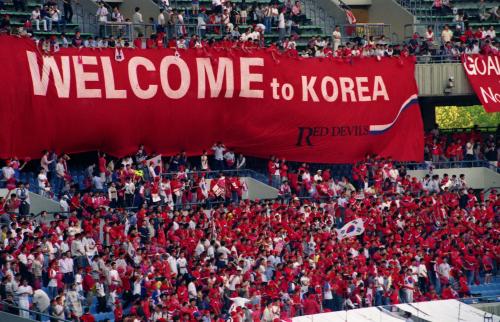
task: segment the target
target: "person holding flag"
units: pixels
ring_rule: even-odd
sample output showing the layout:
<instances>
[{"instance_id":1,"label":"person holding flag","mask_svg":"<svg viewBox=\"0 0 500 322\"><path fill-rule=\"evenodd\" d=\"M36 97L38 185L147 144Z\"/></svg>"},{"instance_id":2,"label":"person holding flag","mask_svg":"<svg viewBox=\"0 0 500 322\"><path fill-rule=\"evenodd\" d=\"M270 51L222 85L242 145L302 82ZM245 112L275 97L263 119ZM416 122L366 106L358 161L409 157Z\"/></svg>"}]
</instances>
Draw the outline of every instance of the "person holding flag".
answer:
<instances>
[{"instance_id":1,"label":"person holding flag","mask_svg":"<svg viewBox=\"0 0 500 322\"><path fill-rule=\"evenodd\" d=\"M222 172L220 173L218 178L211 181L210 186L210 191L213 196L218 200L225 200L226 198L226 179Z\"/></svg>"},{"instance_id":2,"label":"person holding flag","mask_svg":"<svg viewBox=\"0 0 500 322\"><path fill-rule=\"evenodd\" d=\"M231 201L236 204L238 203L242 196L242 188L241 183L238 177L237 176L233 176L229 178L230 189L231 193Z\"/></svg>"}]
</instances>

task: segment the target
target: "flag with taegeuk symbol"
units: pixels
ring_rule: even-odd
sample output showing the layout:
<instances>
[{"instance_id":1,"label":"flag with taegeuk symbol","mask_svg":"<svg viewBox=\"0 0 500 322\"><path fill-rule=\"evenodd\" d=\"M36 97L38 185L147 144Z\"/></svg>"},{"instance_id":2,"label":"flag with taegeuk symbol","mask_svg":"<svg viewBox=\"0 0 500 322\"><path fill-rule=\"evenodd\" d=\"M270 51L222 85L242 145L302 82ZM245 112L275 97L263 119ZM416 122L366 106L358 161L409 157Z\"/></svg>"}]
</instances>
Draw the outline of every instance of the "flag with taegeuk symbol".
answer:
<instances>
[{"instance_id":1,"label":"flag with taegeuk symbol","mask_svg":"<svg viewBox=\"0 0 500 322\"><path fill-rule=\"evenodd\" d=\"M358 218L358 219L353 220L346 224L340 229L336 229L337 233L337 237L339 240L355 236L360 235L364 232L364 223L362 219Z\"/></svg>"}]
</instances>

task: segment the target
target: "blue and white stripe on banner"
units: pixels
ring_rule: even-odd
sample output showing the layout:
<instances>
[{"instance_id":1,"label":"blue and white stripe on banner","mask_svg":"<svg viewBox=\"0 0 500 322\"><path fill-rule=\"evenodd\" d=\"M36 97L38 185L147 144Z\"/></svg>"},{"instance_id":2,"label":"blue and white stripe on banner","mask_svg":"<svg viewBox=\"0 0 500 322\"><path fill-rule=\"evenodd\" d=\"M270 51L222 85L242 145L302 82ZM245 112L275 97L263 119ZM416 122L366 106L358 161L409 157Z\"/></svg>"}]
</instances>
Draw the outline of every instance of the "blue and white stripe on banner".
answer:
<instances>
[{"instance_id":1,"label":"blue and white stripe on banner","mask_svg":"<svg viewBox=\"0 0 500 322\"><path fill-rule=\"evenodd\" d=\"M419 95L415 94L411 96L404 102L395 118L391 123L379 125L370 125L369 129L369 133L373 135L383 134L384 133L390 129L396 122L402 113L404 111L414 105L418 104L418 96Z\"/></svg>"}]
</instances>

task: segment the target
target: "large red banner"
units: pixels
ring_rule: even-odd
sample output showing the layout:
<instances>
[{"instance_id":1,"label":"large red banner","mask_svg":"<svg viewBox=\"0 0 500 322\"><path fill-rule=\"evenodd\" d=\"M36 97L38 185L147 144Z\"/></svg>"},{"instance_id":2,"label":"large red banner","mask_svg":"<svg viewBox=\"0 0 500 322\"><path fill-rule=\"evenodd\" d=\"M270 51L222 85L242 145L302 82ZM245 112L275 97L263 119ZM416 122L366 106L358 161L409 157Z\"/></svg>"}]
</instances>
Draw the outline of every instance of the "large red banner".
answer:
<instances>
[{"instance_id":1,"label":"large red banner","mask_svg":"<svg viewBox=\"0 0 500 322\"><path fill-rule=\"evenodd\" d=\"M500 56L493 56L473 55L475 56L464 55L462 62L470 83L476 94L487 112L491 113L494 112L500 112Z\"/></svg>"},{"instance_id":2,"label":"large red banner","mask_svg":"<svg viewBox=\"0 0 500 322\"><path fill-rule=\"evenodd\" d=\"M38 157L44 148L68 153L98 150L105 151L118 157L133 153L143 143L148 152L168 155L183 150L192 155L199 154L218 140L246 155L267 157L271 154L297 161L344 163L361 159L369 152L404 161L419 161L423 159L423 130L414 75L414 62L411 58L363 59L344 60L290 57L266 50L216 49L192 49L188 50L160 49L142 50L124 49L121 56L112 49L95 50L70 48L44 56L32 41L2 36L0 40L0 59L2 66L0 105L1 115L0 157Z\"/></svg>"}]
</instances>

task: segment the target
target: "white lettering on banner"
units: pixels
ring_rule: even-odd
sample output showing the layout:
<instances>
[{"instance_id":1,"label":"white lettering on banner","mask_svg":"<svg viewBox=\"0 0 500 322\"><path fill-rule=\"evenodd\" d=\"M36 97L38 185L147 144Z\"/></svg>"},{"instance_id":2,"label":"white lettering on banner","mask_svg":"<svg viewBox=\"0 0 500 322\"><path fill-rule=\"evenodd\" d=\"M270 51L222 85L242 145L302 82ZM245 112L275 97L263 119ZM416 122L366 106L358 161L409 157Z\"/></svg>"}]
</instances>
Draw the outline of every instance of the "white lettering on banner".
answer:
<instances>
[{"instance_id":1,"label":"white lettering on banner","mask_svg":"<svg viewBox=\"0 0 500 322\"><path fill-rule=\"evenodd\" d=\"M138 67L141 66L145 68L147 72L152 72L156 70L154 64L148 58L137 56L130 59L128 65L128 72L130 80L131 89L136 96L141 99L149 99L155 96L158 89L157 85L150 85L145 89L142 88L139 83L137 72Z\"/></svg>"},{"instance_id":2,"label":"white lettering on banner","mask_svg":"<svg viewBox=\"0 0 500 322\"><path fill-rule=\"evenodd\" d=\"M290 100L293 98L294 94L294 90L292 85L288 83L284 83L282 87L282 97L286 100Z\"/></svg>"},{"instance_id":3,"label":"white lettering on banner","mask_svg":"<svg viewBox=\"0 0 500 322\"><path fill-rule=\"evenodd\" d=\"M477 57L467 56L463 63L464 68L468 75L500 75L500 62L498 56L487 56Z\"/></svg>"},{"instance_id":4,"label":"white lettering on banner","mask_svg":"<svg viewBox=\"0 0 500 322\"><path fill-rule=\"evenodd\" d=\"M389 101L389 96L388 96L386 87L382 77L380 76L375 76L374 81L374 88L373 92L372 101L376 101L380 95L381 98L382 96L385 101Z\"/></svg>"},{"instance_id":5,"label":"white lettering on banner","mask_svg":"<svg viewBox=\"0 0 500 322\"><path fill-rule=\"evenodd\" d=\"M490 99L492 103L500 103L500 94L498 93L494 93L491 87L488 87L486 91L483 87L480 87L480 90L483 97L485 103L490 103Z\"/></svg>"},{"instance_id":6,"label":"white lettering on banner","mask_svg":"<svg viewBox=\"0 0 500 322\"><path fill-rule=\"evenodd\" d=\"M61 56L62 76L54 57L50 56L43 56L43 62L41 72L38 62L38 57L35 52L27 51L27 57L32 80L34 95L42 96L46 96L49 83L49 77L52 72L58 97L63 98L69 98L71 77L69 57L67 56Z\"/></svg>"},{"instance_id":7,"label":"white lettering on banner","mask_svg":"<svg viewBox=\"0 0 500 322\"><path fill-rule=\"evenodd\" d=\"M317 77L315 76L310 77L310 79L308 82L307 76L302 76L302 101L308 101L309 99L308 98L310 94L312 100L315 102L319 102L319 99L314 89L314 85L316 81Z\"/></svg>"},{"instance_id":8,"label":"white lettering on banner","mask_svg":"<svg viewBox=\"0 0 500 322\"><path fill-rule=\"evenodd\" d=\"M102 56L101 59L103 73L104 77L104 81L106 98L111 99L123 99L127 98L127 90L120 90L116 89L114 75L113 70L111 65L111 61L110 57L106 56Z\"/></svg>"},{"instance_id":9,"label":"white lettering on banner","mask_svg":"<svg viewBox=\"0 0 500 322\"><path fill-rule=\"evenodd\" d=\"M109 56L41 56L37 52L26 51L27 59L32 80L34 95L47 96L52 81L58 98L68 98L71 93L76 93L76 98L128 99L129 94L143 100L157 97L160 85L166 98L179 99L185 97L191 88L197 85L197 99L222 97L231 98L235 96L235 89L239 90L238 97L249 98L265 98L262 86L264 75L252 70L258 67L264 67L264 59L260 57L239 57L239 72L234 60L228 57L219 57L217 66L213 66L210 58L200 57L196 59L197 84L192 85L190 68L184 59L172 55L163 57L158 66L150 59L138 56L129 58L127 70L113 68L115 63ZM285 83L274 77L269 84L270 94L274 100L292 101L296 91L302 91L302 102L336 102L354 102L389 101L389 97L383 77L379 76L338 77L324 76L320 79L316 76L297 75L300 79L300 83L289 80ZM498 96L491 90L482 92L488 100L498 100ZM486 70L495 71L494 59L484 65ZM124 76L130 84L120 81L122 88L117 88L116 79L122 80ZM74 70L74 82L75 90L71 91L72 76L71 66ZM478 70L473 62L465 68ZM239 88L235 83L238 71L240 78ZM102 77L97 70L102 70ZM302 89L296 88L302 84ZM88 82L93 82L92 87Z\"/></svg>"},{"instance_id":10,"label":"white lettering on banner","mask_svg":"<svg viewBox=\"0 0 500 322\"><path fill-rule=\"evenodd\" d=\"M101 98L101 89L92 89L86 87L86 82L95 82L99 81L99 77L97 72L87 72L83 69L85 65L98 65L97 56L80 56L81 62L79 62L79 56L73 56L73 60L75 75L76 86L77 98Z\"/></svg>"},{"instance_id":11,"label":"white lettering on banner","mask_svg":"<svg viewBox=\"0 0 500 322\"><path fill-rule=\"evenodd\" d=\"M206 79L207 77L210 90L210 97L213 98L218 97L221 91L223 82L225 75L226 85L225 99L233 97L234 87L234 78L233 63L230 58L220 57L218 61L217 77L214 73L210 58L197 58L198 84L198 98L205 98L206 86Z\"/></svg>"},{"instance_id":12,"label":"white lettering on banner","mask_svg":"<svg viewBox=\"0 0 500 322\"><path fill-rule=\"evenodd\" d=\"M263 80L263 74L259 73L260 74L252 73L250 71L250 67L255 66L264 67L264 59L256 57L254 58L240 57L241 86L240 92L239 96L246 98L264 98L264 90L251 89L251 83L257 82L261 83Z\"/></svg>"},{"instance_id":13,"label":"white lettering on banner","mask_svg":"<svg viewBox=\"0 0 500 322\"><path fill-rule=\"evenodd\" d=\"M328 102L333 102L337 100L340 92L342 102L363 102L376 101L380 98L386 101L390 99L384 82L382 76L375 76L373 79L373 85L369 85L370 79L367 77L356 77L352 78L346 77L339 77L338 82L333 78L329 76L324 76L321 81L321 94L324 100ZM302 101L308 102L310 99L314 102L319 102L318 96L314 87L316 82L317 76L306 77L308 76L302 76Z\"/></svg>"},{"instance_id":14,"label":"white lettering on banner","mask_svg":"<svg viewBox=\"0 0 500 322\"><path fill-rule=\"evenodd\" d=\"M357 77L356 80L357 92L358 96L358 100L361 102L366 102L371 101L371 97L369 96L364 96L366 95L364 94L369 92L369 88L365 85L362 83L366 83L368 82L368 78L366 77Z\"/></svg>"},{"instance_id":15,"label":"white lettering on banner","mask_svg":"<svg viewBox=\"0 0 500 322\"><path fill-rule=\"evenodd\" d=\"M354 83L353 79L345 77L340 77L339 79L341 92L342 94L342 102L348 102L347 95L348 93L350 96L350 100L351 102L355 102L357 101L356 96L354 92Z\"/></svg>"},{"instance_id":16,"label":"white lettering on banner","mask_svg":"<svg viewBox=\"0 0 500 322\"><path fill-rule=\"evenodd\" d=\"M160 66L160 78L162 87L164 92L167 97L174 99L179 99L185 96L185 95L189 89L190 83L190 74L189 69L185 61L179 57L173 56L167 56L162 59ZM180 75L180 87L176 90L172 89L168 77L168 70L171 65L175 65L179 69Z\"/></svg>"},{"instance_id":17,"label":"white lettering on banner","mask_svg":"<svg viewBox=\"0 0 500 322\"><path fill-rule=\"evenodd\" d=\"M327 76L322 79L321 85L321 89L323 97L327 102L334 102L338 97L338 87L336 81L331 77ZM331 84L333 91L332 90L332 95L328 95L328 90L326 85Z\"/></svg>"}]
</instances>

